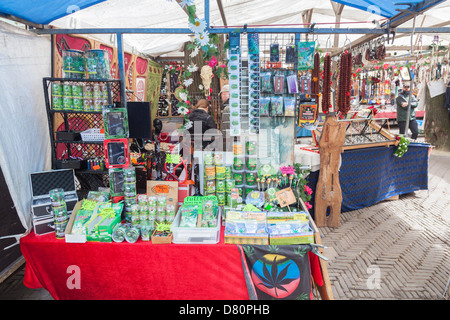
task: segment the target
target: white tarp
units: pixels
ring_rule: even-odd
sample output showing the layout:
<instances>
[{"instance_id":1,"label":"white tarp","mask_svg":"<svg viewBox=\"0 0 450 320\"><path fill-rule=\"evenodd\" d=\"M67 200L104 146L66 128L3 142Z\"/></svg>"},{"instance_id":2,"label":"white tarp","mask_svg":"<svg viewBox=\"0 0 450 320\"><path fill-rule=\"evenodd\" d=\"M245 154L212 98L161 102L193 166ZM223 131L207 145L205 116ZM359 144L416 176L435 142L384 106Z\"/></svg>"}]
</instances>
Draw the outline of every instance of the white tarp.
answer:
<instances>
[{"instance_id":1,"label":"white tarp","mask_svg":"<svg viewBox=\"0 0 450 320\"><path fill-rule=\"evenodd\" d=\"M49 36L39 36L6 23L0 22L0 153L0 164L16 210L23 226L26 231L30 231L32 226L31 215L31 198L30 173L51 169L49 131L42 84L42 78L51 75L51 42ZM2 234L0 237L11 236Z\"/></svg>"},{"instance_id":2,"label":"white tarp","mask_svg":"<svg viewBox=\"0 0 450 320\"><path fill-rule=\"evenodd\" d=\"M108 0L54 21L50 24L60 28L188 28L188 16L180 7L176 1L158 0ZM292 0L281 1L277 0L222 0L227 23L230 28L241 27L245 24L249 25L257 25L269 27L283 24L291 27L302 28L302 13L313 8L311 23L316 23L316 28L329 28L334 27L335 17L331 2L327 0L304 1ZM188 35L181 35L159 34L155 35L141 34L124 34L124 40L129 46L137 51L155 57L174 52L179 52L185 42L189 41ZM365 11L345 6L342 12L340 28L373 28L377 27L370 21L383 19L371 11ZM450 14L450 2L445 1L416 18L416 27L428 27L448 21ZM210 25L220 27L224 26L216 0L210 0ZM339 47L342 47L347 38L351 41L360 38L362 34L339 35ZM204 0L195 0L198 18L204 18ZM409 37L399 37L395 40L394 45L409 45L410 41ZM328 35L321 35L316 39L322 48L326 45ZM111 36L92 35L109 43ZM440 35L440 40L445 40L447 45L450 35ZM412 27L412 22L407 22L400 27ZM429 45L429 38L424 37L423 44ZM333 43L334 36L330 39Z\"/></svg>"}]
</instances>

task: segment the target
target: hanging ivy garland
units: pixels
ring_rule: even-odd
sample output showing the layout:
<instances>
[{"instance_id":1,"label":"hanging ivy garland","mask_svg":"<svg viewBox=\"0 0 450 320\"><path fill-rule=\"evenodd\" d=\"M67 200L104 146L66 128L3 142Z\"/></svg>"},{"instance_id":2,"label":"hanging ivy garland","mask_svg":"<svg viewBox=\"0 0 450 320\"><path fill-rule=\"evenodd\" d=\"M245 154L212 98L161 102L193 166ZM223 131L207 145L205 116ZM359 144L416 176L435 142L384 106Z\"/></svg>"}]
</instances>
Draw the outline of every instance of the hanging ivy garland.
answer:
<instances>
[{"instance_id":1,"label":"hanging ivy garland","mask_svg":"<svg viewBox=\"0 0 450 320\"><path fill-rule=\"evenodd\" d=\"M190 58L195 58L201 51L203 54L203 60L205 60L208 66L212 68L213 76L221 77L228 80L228 69L227 62L219 65L216 57L221 53L218 51L219 38L218 34L211 35L207 30L206 25L206 21L203 19L196 18L196 8L194 0L177 0L177 2L182 9L185 9L188 14L188 27L194 34L194 38L187 46L187 48L190 52ZM185 122L182 129L188 129L192 127L192 124L189 120L189 114L191 106L191 99L187 88L193 83L192 73L198 71L199 67L192 63L185 67L180 76L179 80L181 87L177 92L178 97L182 100L177 105L179 113L183 115ZM211 100L210 92L206 94L202 85L199 89ZM223 50L227 50L228 44L226 43Z\"/></svg>"}]
</instances>

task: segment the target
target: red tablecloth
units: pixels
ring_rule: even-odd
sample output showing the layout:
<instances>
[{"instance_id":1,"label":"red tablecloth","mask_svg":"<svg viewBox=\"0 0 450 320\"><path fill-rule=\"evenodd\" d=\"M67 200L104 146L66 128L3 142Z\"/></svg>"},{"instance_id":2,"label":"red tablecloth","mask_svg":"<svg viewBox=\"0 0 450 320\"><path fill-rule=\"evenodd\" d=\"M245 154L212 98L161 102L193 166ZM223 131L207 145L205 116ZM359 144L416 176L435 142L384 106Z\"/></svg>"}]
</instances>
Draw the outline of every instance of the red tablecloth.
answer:
<instances>
[{"instance_id":1,"label":"red tablecloth","mask_svg":"<svg viewBox=\"0 0 450 320\"><path fill-rule=\"evenodd\" d=\"M375 118L382 118L397 119L397 112L395 111L378 111L374 117ZM425 111L423 110L417 110L415 114L416 118L423 118L425 113Z\"/></svg>"},{"instance_id":2,"label":"red tablecloth","mask_svg":"<svg viewBox=\"0 0 450 320\"><path fill-rule=\"evenodd\" d=\"M105 243L91 242L76 244L56 239L54 233L39 236L32 233L21 239L21 250L26 261L24 283L29 288L46 288L54 299L79 299L92 300L109 299L196 300L249 300L239 249L237 245L223 243L223 228L222 230L221 241L215 245L199 244L155 244L139 240L135 243ZM321 282L320 268L316 256L311 254L310 258L312 273ZM74 284L79 284L79 288L74 288Z\"/></svg>"}]
</instances>

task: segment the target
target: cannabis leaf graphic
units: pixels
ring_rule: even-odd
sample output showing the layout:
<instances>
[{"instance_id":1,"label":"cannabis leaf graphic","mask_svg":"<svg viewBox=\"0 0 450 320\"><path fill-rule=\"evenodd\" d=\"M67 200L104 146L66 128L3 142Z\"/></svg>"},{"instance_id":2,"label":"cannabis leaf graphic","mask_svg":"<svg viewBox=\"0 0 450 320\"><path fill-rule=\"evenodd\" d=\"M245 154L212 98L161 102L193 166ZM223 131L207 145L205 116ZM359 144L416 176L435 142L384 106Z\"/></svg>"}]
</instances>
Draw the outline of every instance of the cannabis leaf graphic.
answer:
<instances>
[{"instance_id":1,"label":"cannabis leaf graphic","mask_svg":"<svg viewBox=\"0 0 450 320\"><path fill-rule=\"evenodd\" d=\"M250 246L243 246L243 248L245 252L248 256L250 256L254 255L255 251L254 253L254 248Z\"/></svg>"},{"instance_id":2,"label":"cannabis leaf graphic","mask_svg":"<svg viewBox=\"0 0 450 320\"><path fill-rule=\"evenodd\" d=\"M269 245L268 247L268 251L272 253L277 253L279 249L280 248L276 245Z\"/></svg>"},{"instance_id":3,"label":"cannabis leaf graphic","mask_svg":"<svg viewBox=\"0 0 450 320\"><path fill-rule=\"evenodd\" d=\"M309 252L308 251L307 249L301 246L298 246L295 250L294 248L294 253L300 256L301 257L303 257L305 253Z\"/></svg>"},{"instance_id":4,"label":"cannabis leaf graphic","mask_svg":"<svg viewBox=\"0 0 450 320\"><path fill-rule=\"evenodd\" d=\"M267 288L270 289L274 288L276 297L278 297L277 289L287 292L287 290L283 287L296 279L292 278L286 278L289 266L293 263L288 264L285 268L278 272L278 268L277 257L274 258L270 273L265 263L263 263L263 275L257 274L263 282L257 284L262 285Z\"/></svg>"},{"instance_id":5,"label":"cannabis leaf graphic","mask_svg":"<svg viewBox=\"0 0 450 320\"><path fill-rule=\"evenodd\" d=\"M295 300L306 300L308 299L308 295L306 293L302 293L302 294L295 298Z\"/></svg>"}]
</instances>

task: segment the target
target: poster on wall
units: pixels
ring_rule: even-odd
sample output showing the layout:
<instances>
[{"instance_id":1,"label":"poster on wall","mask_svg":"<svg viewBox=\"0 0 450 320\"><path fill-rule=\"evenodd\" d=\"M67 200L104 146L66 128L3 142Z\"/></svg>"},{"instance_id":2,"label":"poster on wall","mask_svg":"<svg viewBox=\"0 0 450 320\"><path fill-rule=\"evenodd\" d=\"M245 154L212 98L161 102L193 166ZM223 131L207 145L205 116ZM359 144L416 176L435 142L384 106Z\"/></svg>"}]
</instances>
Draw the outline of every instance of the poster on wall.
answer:
<instances>
[{"instance_id":1,"label":"poster on wall","mask_svg":"<svg viewBox=\"0 0 450 320\"><path fill-rule=\"evenodd\" d=\"M145 97L146 82L146 78L142 77L137 77L136 80L136 86L135 95L136 101L144 101Z\"/></svg>"}]
</instances>

